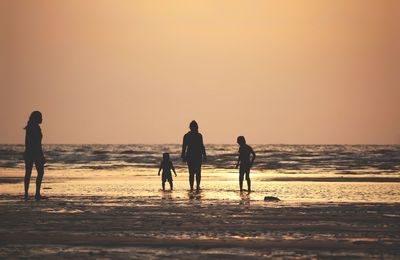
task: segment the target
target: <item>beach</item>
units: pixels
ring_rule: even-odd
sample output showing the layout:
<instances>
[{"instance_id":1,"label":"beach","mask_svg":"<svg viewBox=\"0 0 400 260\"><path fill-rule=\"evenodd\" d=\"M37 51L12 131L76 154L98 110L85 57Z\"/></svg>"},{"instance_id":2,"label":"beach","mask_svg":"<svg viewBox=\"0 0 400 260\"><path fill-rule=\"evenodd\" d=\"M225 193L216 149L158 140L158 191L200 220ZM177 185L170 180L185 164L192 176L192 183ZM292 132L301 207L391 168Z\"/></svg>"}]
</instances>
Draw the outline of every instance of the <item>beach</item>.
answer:
<instances>
[{"instance_id":1,"label":"beach","mask_svg":"<svg viewBox=\"0 0 400 260\"><path fill-rule=\"evenodd\" d=\"M400 81L399 30L400 0L328 1L66 1L43 0L38 1L1 0L0 5L0 80L1 84L0 123L0 259L145 259L400 259Z\"/></svg>"},{"instance_id":2,"label":"beach","mask_svg":"<svg viewBox=\"0 0 400 260\"><path fill-rule=\"evenodd\" d=\"M396 177L368 176L329 178L324 182L324 176L318 178L293 176L255 172L252 176L254 192L241 194L238 190L237 175L234 171L206 170L203 174L202 190L197 193L188 191L187 173L182 168L174 180L175 190L162 192L160 178L153 169L109 171L105 170L47 170L41 192L49 198L38 202L33 199L23 201L23 169L2 169L0 182L1 258L87 258L91 259L140 258L153 259L157 258L200 259L211 258L218 259L269 258L373 258L397 259L400 255L400 207L399 198L400 184ZM274 196L280 198L280 202L264 202L264 196ZM34 178L31 183L31 193L35 191Z\"/></svg>"}]
</instances>

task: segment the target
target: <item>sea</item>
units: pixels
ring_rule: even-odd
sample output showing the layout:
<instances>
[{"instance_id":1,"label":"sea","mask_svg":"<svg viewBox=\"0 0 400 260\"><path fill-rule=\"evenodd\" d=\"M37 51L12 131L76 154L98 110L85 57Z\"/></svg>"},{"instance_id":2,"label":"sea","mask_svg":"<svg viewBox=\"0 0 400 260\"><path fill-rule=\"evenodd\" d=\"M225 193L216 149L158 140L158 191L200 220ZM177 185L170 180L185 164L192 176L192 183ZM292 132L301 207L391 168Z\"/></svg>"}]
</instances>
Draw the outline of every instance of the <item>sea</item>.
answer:
<instances>
[{"instance_id":1,"label":"sea","mask_svg":"<svg viewBox=\"0 0 400 260\"><path fill-rule=\"evenodd\" d=\"M365 175L392 175L396 177L400 175L400 145L266 145L258 145L252 145L257 156L252 171L263 172L273 171L284 174L311 174L344 175L348 174ZM87 169L91 170L146 169L158 167L162 158L162 153L169 152L176 169L186 167L180 158L181 146L176 144L65 144L50 144L42 146L46 159L46 168L58 170L80 170ZM207 160L203 165L203 169L214 170L225 170L234 169L238 154L238 146L225 144L206 144ZM0 168L13 168L22 169L24 165L23 157L24 145L8 145L2 144L0 148Z\"/></svg>"}]
</instances>

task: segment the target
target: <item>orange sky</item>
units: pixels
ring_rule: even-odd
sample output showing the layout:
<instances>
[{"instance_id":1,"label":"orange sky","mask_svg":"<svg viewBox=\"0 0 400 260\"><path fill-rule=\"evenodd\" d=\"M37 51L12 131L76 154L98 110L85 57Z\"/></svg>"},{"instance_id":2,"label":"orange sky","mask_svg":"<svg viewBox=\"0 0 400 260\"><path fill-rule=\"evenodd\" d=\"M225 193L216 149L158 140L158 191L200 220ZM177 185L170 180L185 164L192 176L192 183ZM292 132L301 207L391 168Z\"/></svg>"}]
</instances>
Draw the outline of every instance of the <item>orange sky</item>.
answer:
<instances>
[{"instance_id":1,"label":"orange sky","mask_svg":"<svg viewBox=\"0 0 400 260\"><path fill-rule=\"evenodd\" d=\"M396 0L278 1L101 1L28 1L0 0L0 121L0 143L23 143L24 137L23 128L31 110L41 110L44 116L43 129L45 143L180 143L191 119L197 119L206 143L234 143L237 135L245 135L250 143L400 143L400 36L398 22L400 7Z\"/></svg>"}]
</instances>

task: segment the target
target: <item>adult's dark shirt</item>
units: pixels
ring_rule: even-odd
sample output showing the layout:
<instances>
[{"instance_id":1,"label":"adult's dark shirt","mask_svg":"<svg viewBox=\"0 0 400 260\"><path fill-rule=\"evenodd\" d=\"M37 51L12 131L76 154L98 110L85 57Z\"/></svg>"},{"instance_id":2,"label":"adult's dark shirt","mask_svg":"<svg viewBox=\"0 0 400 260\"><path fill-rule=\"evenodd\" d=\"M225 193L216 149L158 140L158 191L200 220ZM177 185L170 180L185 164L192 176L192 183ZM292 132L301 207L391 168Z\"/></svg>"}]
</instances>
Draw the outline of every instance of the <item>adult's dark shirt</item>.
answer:
<instances>
[{"instance_id":1,"label":"adult's dark shirt","mask_svg":"<svg viewBox=\"0 0 400 260\"><path fill-rule=\"evenodd\" d=\"M181 157L189 162L193 162L194 161L199 162L201 163L203 158L201 157L206 157L205 147L204 147L202 135L200 133L192 131L190 131L184 135L182 147L182 152Z\"/></svg>"}]
</instances>

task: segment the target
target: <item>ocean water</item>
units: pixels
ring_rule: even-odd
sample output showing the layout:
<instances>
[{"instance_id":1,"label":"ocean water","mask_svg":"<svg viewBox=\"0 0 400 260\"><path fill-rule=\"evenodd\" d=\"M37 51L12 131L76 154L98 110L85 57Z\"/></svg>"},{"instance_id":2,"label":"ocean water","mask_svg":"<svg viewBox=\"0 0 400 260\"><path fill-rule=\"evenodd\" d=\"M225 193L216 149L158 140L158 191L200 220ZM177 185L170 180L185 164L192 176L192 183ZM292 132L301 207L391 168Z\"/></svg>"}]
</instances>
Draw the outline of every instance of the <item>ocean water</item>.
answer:
<instances>
[{"instance_id":1,"label":"ocean water","mask_svg":"<svg viewBox=\"0 0 400 260\"><path fill-rule=\"evenodd\" d=\"M259 172L274 171L278 173L299 174L353 174L378 174L400 176L400 145L252 145L257 155L253 169ZM143 145L139 144L121 145L98 144L94 145L61 145L51 144L43 147L47 163L47 169L63 170L100 169L105 170L128 169L139 169L158 168L163 152L169 152L176 168L187 167L180 159L181 146L177 144L163 145ZM206 146L208 159L202 168L207 169L233 169L237 159L238 145L216 145L210 144ZM24 167L23 158L24 145L0 145L0 168L16 168L20 169Z\"/></svg>"}]
</instances>

